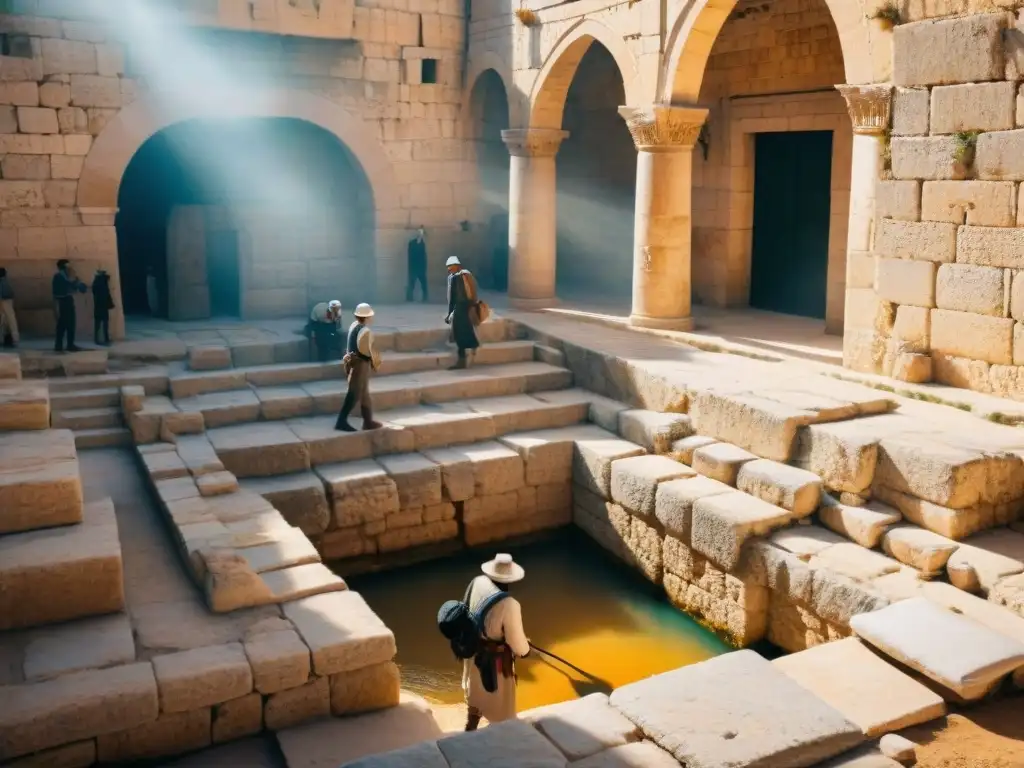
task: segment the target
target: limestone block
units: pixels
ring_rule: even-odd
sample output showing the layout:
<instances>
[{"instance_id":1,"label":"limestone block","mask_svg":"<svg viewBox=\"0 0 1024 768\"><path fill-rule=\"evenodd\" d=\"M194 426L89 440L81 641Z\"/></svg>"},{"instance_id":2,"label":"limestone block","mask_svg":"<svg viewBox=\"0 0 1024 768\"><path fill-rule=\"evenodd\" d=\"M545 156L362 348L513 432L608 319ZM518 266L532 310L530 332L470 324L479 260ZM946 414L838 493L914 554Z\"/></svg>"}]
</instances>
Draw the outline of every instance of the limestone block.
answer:
<instances>
[{"instance_id":1,"label":"limestone block","mask_svg":"<svg viewBox=\"0 0 1024 768\"><path fill-rule=\"evenodd\" d=\"M949 558L958 546L956 542L932 532L912 525L901 524L891 527L883 536L883 548L885 552L899 561L922 572L925 577L936 575L944 569Z\"/></svg>"},{"instance_id":2,"label":"limestone block","mask_svg":"<svg viewBox=\"0 0 1024 768\"><path fill-rule=\"evenodd\" d=\"M1011 182L969 181L928 181L923 184L921 196L921 219L931 221L940 221L977 226L1002 227L1013 227L1015 222L1015 185Z\"/></svg>"},{"instance_id":3,"label":"limestone block","mask_svg":"<svg viewBox=\"0 0 1024 768\"><path fill-rule=\"evenodd\" d=\"M966 508L956 509L926 501L909 494L900 492L884 487L878 487L875 491L878 500L895 508L910 522L953 540L958 541L981 530L992 527L996 518L997 510L1001 509L1002 505L983 504Z\"/></svg>"},{"instance_id":4,"label":"limestone block","mask_svg":"<svg viewBox=\"0 0 1024 768\"><path fill-rule=\"evenodd\" d=\"M753 651L737 651L618 688L611 696L610 703L641 728L645 735L686 765L712 766L793 764L811 765L857 745L863 739L859 728ZM745 679L758 696L737 696L732 681ZM762 723L764 728L746 729L744 723ZM786 701L786 707L777 706L780 701ZM723 739L722 733L733 735Z\"/></svg>"},{"instance_id":5,"label":"limestone block","mask_svg":"<svg viewBox=\"0 0 1024 768\"><path fill-rule=\"evenodd\" d=\"M881 659L855 638L848 638L775 659L772 663L793 680L816 695L860 727L865 736L872 738L940 717L945 714L946 708L943 699L923 685Z\"/></svg>"},{"instance_id":6,"label":"limestone block","mask_svg":"<svg viewBox=\"0 0 1024 768\"><path fill-rule=\"evenodd\" d=\"M663 571L662 554L662 539L657 529L638 516L631 516L629 532L625 540L626 549L629 554L629 559L646 578L654 583L661 583Z\"/></svg>"},{"instance_id":7,"label":"limestone block","mask_svg":"<svg viewBox=\"0 0 1024 768\"><path fill-rule=\"evenodd\" d=\"M928 137L908 137L894 136L890 143L892 174L896 179L953 180L966 178L967 170L962 164L957 162L957 140L950 136Z\"/></svg>"},{"instance_id":8,"label":"limestone block","mask_svg":"<svg viewBox=\"0 0 1024 768\"><path fill-rule=\"evenodd\" d=\"M607 432L593 425L581 425L565 428L525 432L500 437L499 442L517 452L522 457L525 467L525 480L528 485L535 486L565 482L571 479L574 448L575 440L611 437Z\"/></svg>"},{"instance_id":9,"label":"limestone block","mask_svg":"<svg viewBox=\"0 0 1024 768\"><path fill-rule=\"evenodd\" d=\"M245 653L251 665L255 688L261 694L269 694L306 684L310 674L310 651L301 640L296 632L290 629L281 630L256 634L246 638L244 646Z\"/></svg>"},{"instance_id":10,"label":"limestone block","mask_svg":"<svg viewBox=\"0 0 1024 768\"><path fill-rule=\"evenodd\" d=\"M277 570L293 566L320 562L320 558L314 546L298 528L289 528L273 532L273 542L239 549L238 554L242 556L254 572L261 573Z\"/></svg>"},{"instance_id":11,"label":"limestone block","mask_svg":"<svg viewBox=\"0 0 1024 768\"><path fill-rule=\"evenodd\" d=\"M232 367L231 348L225 345L208 344L189 347L188 362L189 369L195 371L220 370Z\"/></svg>"},{"instance_id":12,"label":"limestone block","mask_svg":"<svg viewBox=\"0 0 1024 768\"><path fill-rule=\"evenodd\" d=\"M371 755L361 758L345 764L345 768L449 768L448 763L439 750L435 741L422 741L411 746Z\"/></svg>"},{"instance_id":13,"label":"limestone block","mask_svg":"<svg viewBox=\"0 0 1024 768\"><path fill-rule=\"evenodd\" d=\"M244 607L266 604L271 601L273 596L270 590L242 556L233 550L213 549L207 550L200 548L195 554L201 565L200 571L203 575L203 588L208 607L216 613L225 613Z\"/></svg>"},{"instance_id":14,"label":"limestone block","mask_svg":"<svg viewBox=\"0 0 1024 768\"><path fill-rule=\"evenodd\" d=\"M812 568L828 570L859 582L867 582L884 575L900 570L900 563L894 559L852 543L841 543L827 548L812 557L809 562Z\"/></svg>"},{"instance_id":15,"label":"limestone block","mask_svg":"<svg viewBox=\"0 0 1024 768\"><path fill-rule=\"evenodd\" d=\"M205 434L177 437L174 448L194 477L224 471L224 467Z\"/></svg>"},{"instance_id":16,"label":"limestone block","mask_svg":"<svg viewBox=\"0 0 1024 768\"><path fill-rule=\"evenodd\" d=\"M879 610L889 604L889 599L871 584L864 583L821 565L827 559L816 554L809 563L812 571L811 599L807 607L817 616L830 624L844 629L849 627L852 617L862 613ZM854 545L838 544L823 551L826 555L834 549Z\"/></svg>"},{"instance_id":17,"label":"limestone block","mask_svg":"<svg viewBox=\"0 0 1024 768\"><path fill-rule=\"evenodd\" d=\"M259 733L263 728L263 701L259 693L252 693L217 705L212 708L212 740L214 744L238 739Z\"/></svg>"},{"instance_id":18,"label":"limestone block","mask_svg":"<svg viewBox=\"0 0 1024 768\"><path fill-rule=\"evenodd\" d=\"M82 520L83 501L81 483L72 432L66 430L45 430L5 434L0 449L0 534L77 523Z\"/></svg>"},{"instance_id":19,"label":"limestone block","mask_svg":"<svg viewBox=\"0 0 1024 768\"><path fill-rule=\"evenodd\" d=\"M931 344L934 352L998 364L1012 364L1012 353L1013 320L1009 318L984 316L976 314L935 308L931 314Z\"/></svg>"},{"instance_id":20,"label":"limestone block","mask_svg":"<svg viewBox=\"0 0 1024 768\"><path fill-rule=\"evenodd\" d=\"M845 328L875 332L886 336L890 331L894 320L894 311L889 303L881 301L874 289L874 260L872 260L872 275L871 286L861 289L848 288L844 313ZM861 346L855 334L853 338L855 346ZM844 345L849 340L844 336Z\"/></svg>"},{"instance_id":21,"label":"limestone block","mask_svg":"<svg viewBox=\"0 0 1024 768\"><path fill-rule=\"evenodd\" d=\"M708 496L732 492L732 488L720 482L704 476L698 476L662 482L657 487L654 509L655 516L668 533L689 546L690 541L693 505L696 500Z\"/></svg>"},{"instance_id":22,"label":"limestone block","mask_svg":"<svg viewBox=\"0 0 1024 768\"><path fill-rule=\"evenodd\" d=\"M959 546L950 556L946 566L950 582L955 586L965 591L987 593L1004 578L1024 572L1024 535L1003 528L974 535L961 542Z\"/></svg>"},{"instance_id":23,"label":"limestone block","mask_svg":"<svg viewBox=\"0 0 1024 768\"><path fill-rule=\"evenodd\" d=\"M96 763L96 741L92 740L76 742L40 752L16 760L10 764L12 768L86 768Z\"/></svg>"},{"instance_id":24,"label":"limestone block","mask_svg":"<svg viewBox=\"0 0 1024 768\"><path fill-rule=\"evenodd\" d=\"M891 376L895 379L912 383L926 383L931 381L933 377L933 362L930 356L919 353L904 352L897 355L892 367Z\"/></svg>"},{"instance_id":25,"label":"limestone block","mask_svg":"<svg viewBox=\"0 0 1024 768\"><path fill-rule=\"evenodd\" d=\"M1003 81L988 83L973 83L935 87L931 93L931 113L930 130L932 134L949 134L971 131L1003 131L1015 128L1015 109L1016 83Z\"/></svg>"},{"instance_id":26,"label":"limestone block","mask_svg":"<svg viewBox=\"0 0 1024 768\"><path fill-rule=\"evenodd\" d=\"M467 458L473 466L474 478L474 493L479 496L506 493L522 488L525 483L525 469L523 460L520 454L508 447L497 442L485 442L465 445L458 448ZM441 499L424 502L425 505L439 503Z\"/></svg>"},{"instance_id":27,"label":"limestone block","mask_svg":"<svg viewBox=\"0 0 1024 768\"><path fill-rule=\"evenodd\" d=\"M618 432L625 439L643 447L649 452L659 454L668 453L673 442L691 435L693 431L689 418L686 414L666 413L644 410L626 410L619 414Z\"/></svg>"},{"instance_id":28,"label":"limestone block","mask_svg":"<svg viewBox=\"0 0 1024 768\"><path fill-rule=\"evenodd\" d=\"M806 561L830 547L845 541L842 537L829 530L810 524L774 531L767 539L774 546L789 552L801 560Z\"/></svg>"},{"instance_id":29,"label":"limestone block","mask_svg":"<svg viewBox=\"0 0 1024 768\"><path fill-rule=\"evenodd\" d=\"M5 380L0 383L0 431L42 430L50 427L50 411L48 390L45 383L17 380Z\"/></svg>"},{"instance_id":30,"label":"limestone block","mask_svg":"<svg viewBox=\"0 0 1024 768\"><path fill-rule=\"evenodd\" d=\"M712 444L719 441L715 439L701 435L691 435L691 436L675 441L670 448L667 454L670 458L687 465L691 464L694 451L698 449Z\"/></svg>"},{"instance_id":31,"label":"limestone block","mask_svg":"<svg viewBox=\"0 0 1024 768\"><path fill-rule=\"evenodd\" d=\"M987 180L1019 181L1024 180L1024 130L1019 129L1010 131L995 131L984 133L978 136L975 153L975 167L979 178Z\"/></svg>"},{"instance_id":32,"label":"limestone block","mask_svg":"<svg viewBox=\"0 0 1024 768\"><path fill-rule=\"evenodd\" d=\"M346 672L391 660L396 652L394 635L373 612L358 593L343 591L319 595L283 604L282 609L285 617L292 622L312 654L313 673L320 676Z\"/></svg>"},{"instance_id":33,"label":"limestone block","mask_svg":"<svg viewBox=\"0 0 1024 768\"><path fill-rule=\"evenodd\" d=\"M389 661L330 676L330 710L335 716L358 714L398 706L400 698L400 674L398 666Z\"/></svg>"},{"instance_id":34,"label":"limestone block","mask_svg":"<svg viewBox=\"0 0 1024 768\"><path fill-rule=\"evenodd\" d=\"M97 741L97 758L102 763L135 761L169 756L201 749L210 746L212 733L210 708L185 712L164 714L155 720L130 729L107 735L101 735Z\"/></svg>"},{"instance_id":35,"label":"limestone block","mask_svg":"<svg viewBox=\"0 0 1024 768\"><path fill-rule=\"evenodd\" d=\"M155 720L158 713L157 685L151 664L147 662L68 674L49 681L4 687L4 705L0 710L0 759L7 760L74 741L115 732Z\"/></svg>"},{"instance_id":36,"label":"limestone block","mask_svg":"<svg viewBox=\"0 0 1024 768\"><path fill-rule=\"evenodd\" d=\"M237 479L232 473L225 471L196 476L195 479L196 485L201 495L205 497L214 496L233 493L239 490L239 485Z\"/></svg>"},{"instance_id":37,"label":"limestone block","mask_svg":"<svg viewBox=\"0 0 1024 768\"><path fill-rule=\"evenodd\" d=\"M330 689L328 677L315 677L309 682L297 687L271 694L266 700L263 715L266 729L276 731L291 727L305 721L330 716Z\"/></svg>"},{"instance_id":38,"label":"limestone block","mask_svg":"<svg viewBox=\"0 0 1024 768\"><path fill-rule=\"evenodd\" d=\"M844 638L849 636L849 631L835 626L814 615L812 611L801 604L791 602L778 592L770 591L769 619L766 636L769 641L789 652L798 652L812 647Z\"/></svg>"},{"instance_id":39,"label":"limestone block","mask_svg":"<svg viewBox=\"0 0 1024 768\"><path fill-rule=\"evenodd\" d=\"M906 423L901 416L881 415L866 418L823 424L813 424L800 430L795 459L796 464L820 476L827 488L838 491L863 494L870 488L877 464L879 434Z\"/></svg>"},{"instance_id":40,"label":"limestone block","mask_svg":"<svg viewBox=\"0 0 1024 768\"><path fill-rule=\"evenodd\" d=\"M934 262L899 259L877 258L875 284L878 295L881 299L898 304L931 307L935 306L935 282L936 266Z\"/></svg>"},{"instance_id":41,"label":"limestone block","mask_svg":"<svg viewBox=\"0 0 1024 768\"><path fill-rule=\"evenodd\" d=\"M249 390L213 392L195 397L175 401L181 412L201 414L205 425L208 429L254 421L259 417L260 403L255 393Z\"/></svg>"},{"instance_id":42,"label":"limestone block","mask_svg":"<svg viewBox=\"0 0 1024 768\"><path fill-rule=\"evenodd\" d=\"M935 301L939 308L992 316L1002 318L1006 315L1004 280L1004 269L960 264L945 264L939 267L935 289Z\"/></svg>"},{"instance_id":43,"label":"limestone block","mask_svg":"<svg viewBox=\"0 0 1024 768\"><path fill-rule=\"evenodd\" d=\"M1004 58L1001 34L1007 23L1007 14L992 13L949 19L930 20L898 25L893 31L893 83L899 86L919 86L979 82L1003 79Z\"/></svg>"},{"instance_id":44,"label":"limestone block","mask_svg":"<svg viewBox=\"0 0 1024 768\"><path fill-rule=\"evenodd\" d=\"M875 257L873 253L867 253L849 252L847 255L846 284L848 288L857 289L868 289L873 290L874 284L875 267L874 263Z\"/></svg>"},{"instance_id":45,"label":"limestone block","mask_svg":"<svg viewBox=\"0 0 1024 768\"><path fill-rule=\"evenodd\" d=\"M641 446L609 435L575 441L573 460L573 481L603 498L611 499L611 465L614 460L643 455L645 451Z\"/></svg>"},{"instance_id":46,"label":"limestone block","mask_svg":"<svg viewBox=\"0 0 1024 768\"><path fill-rule=\"evenodd\" d=\"M26 681L33 682L49 679L73 672L135 662L135 648L130 621L125 613L79 620L73 623L35 629L30 632L25 639L23 669Z\"/></svg>"},{"instance_id":47,"label":"limestone block","mask_svg":"<svg viewBox=\"0 0 1024 768\"><path fill-rule=\"evenodd\" d=\"M964 699L975 700L984 696L1008 674L1024 664L1024 644L997 633L963 616L948 610L923 597L916 597L901 601L875 612L862 614L851 619L851 628L865 641L894 659L953 691Z\"/></svg>"},{"instance_id":48,"label":"limestone block","mask_svg":"<svg viewBox=\"0 0 1024 768\"><path fill-rule=\"evenodd\" d=\"M261 419L269 421L308 416L312 414L314 409L313 399L306 391L299 387L263 387L255 390L260 402Z\"/></svg>"},{"instance_id":49,"label":"limestone block","mask_svg":"<svg viewBox=\"0 0 1024 768\"><path fill-rule=\"evenodd\" d=\"M394 480L398 495L400 508L429 506L440 503L443 499L441 477L441 467L417 452L378 457L378 461L390 477Z\"/></svg>"},{"instance_id":50,"label":"limestone block","mask_svg":"<svg viewBox=\"0 0 1024 768\"><path fill-rule=\"evenodd\" d=\"M789 512L746 494L737 492L703 497L694 502L691 535L692 547L726 570L732 570L739 564L742 543L751 536L763 535L790 522L793 517Z\"/></svg>"},{"instance_id":51,"label":"limestone block","mask_svg":"<svg viewBox=\"0 0 1024 768\"><path fill-rule=\"evenodd\" d=\"M262 477L310 470L309 450L305 443L283 424L264 422L231 426L208 430L207 434L224 467L239 478Z\"/></svg>"},{"instance_id":52,"label":"limestone block","mask_svg":"<svg viewBox=\"0 0 1024 768\"><path fill-rule=\"evenodd\" d=\"M44 37L40 40L44 75L97 74L97 51L96 46L90 43L67 39L56 39L52 37Z\"/></svg>"},{"instance_id":53,"label":"limestone block","mask_svg":"<svg viewBox=\"0 0 1024 768\"><path fill-rule=\"evenodd\" d=\"M880 218L888 218L905 221L917 221L921 219L922 208L921 183L915 180L884 180L877 182L875 206L876 215Z\"/></svg>"},{"instance_id":54,"label":"limestone block","mask_svg":"<svg viewBox=\"0 0 1024 768\"><path fill-rule=\"evenodd\" d=\"M212 646L158 656L152 660L160 696L161 711L168 713L188 711L224 702L251 693L253 686L252 672L241 644L233 643L225 645Z\"/></svg>"},{"instance_id":55,"label":"limestone block","mask_svg":"<svg viewBox=\"0 0 1024 768\"><path fill-rule=\"evenodd\" d=\"M749 394L739 394L705 391L698 393L690 407L695 431L738 446L761 457L779 461L788 461L792 454L798 428L818 419L812 411ZM715 446L708 446L695 453L706 452Z\"/></svg>"},{"instance_id":56,"label":"limestone block","mask_svg":"<svg viewBox=\"0 0 1024 768\"><path fill-rule=\"evenodd\" d=\"M792 603L808 604L811 600L813 575L809 566L795 555L763 539L755 538L747 541L742 550L741 561L736 571L745 579L769 589ZM667 544L670 539L666 538L665 567L669 567Z\"/></svg>"},{"instance_id":57,"label":"limestone block","mask_svg":"<svg viewBox=\"0 0 1024 768\"><path fill-rule=\"evenodd\" d=\"M816 510L820 500L822 489L821 479L813 472L767 460L762 459L743 463L739 468L736 483L738 489L753 496L790 511L796 518L805 517Z\"/></svg>"},{"instance_id":58,"label":"limestone block","mask_svg":"<svg viewBox=\"0 0 1024 768\"><path fill-rule=\"evenodd\" d=\"M947 222L915 222L884 219L878 223L875 244L875 252L885 259L900 259L935 262L953 262L956 258L956 226Z\"/></svg>"},{"instance_id":59,"label":"limestone block","mask_svg":"<svg viewBox=\"0 0 1024 768\"><path fill-rule=\"evenodd\" d=\"M647 741L642 741L611 748L595 754L587 758L573 762L574 768L676 768L679 764L671 754Z\"/></svg>"},{"instance_id":60,"label":"limestone block","mask_svg":"<svg viewBox=\"0 0 1024 768\"><path fill-rule=\"evenodd\" d=\"M476 768L484 764L496 768L511 768L528 765L532 768L565 768L566 759L553 744L527 723L519 720L512 720L489 726L474 733L465 733L438 739L437 745L450 768Z\"/></svg>"},{"instance_id":61,"label":"limestone block","mask_svg":"<svg viewBox=\"0 0 1024 768\"><path fill-rule=\"evenodd\" d=\"M871 502L862 506L852 506L838 502L830 496L824 495L818 513L818 519L831 530L844 536L860 546L873 549L879 546L883 536L890 526L896 525L902 521L902 516L897 510L878 502Z\"/></svg>"},{"instance_id":62,"label":"limestone block","mask_svg":"<svg viewBox=\"0 0 1024 768\"><path fill-rule=\"evenodd\" d=\"M1001 580L996 585L990 592L989 599L999 605L1005 606L1020 616L1024 616L1024 578L1020 575L1014 575ZM1018 679L1020 675L1018 671Z\"/></svg>"},{"instance_id":63,"label":"limestone block","mask_svg":"<svg viewBox=\"0 0 1024 768\"><path fill-rule=\"evenodd\" d=\"M120 611L125 606L120 543L114 505L108 498L85 505L81 524L73 527L37 530L0 537L0 630L31 626Z\"/></svg>"},{"instance_id":64,"label":"limestone block","mask_svg":"<svg viewBox=\"0 0 1024 768\"><path fill-rule=\"evenodd\" d=\"M320 594L346 590L347 586L343 580L321 563L311 563L260 574L260 579L270 591L273 602L281 603Z\"/></svg>"},{"instance_id":65,"label":"limestone block","mask_svg":"<svg viewBox=\"0 0 1024 768\"><path fill-rule=\"evenodd\" d=\"M756 455L737 446L728 443L718 442L705 446L694 451L691 463L692 468L698 473L709 478L731 486L736 486L739 471L743 464L757 459Z\"/></svg>"},{"instance_id":66,"label":"limestone block","mask_svg":"<svg viewBox=\"0 0 1024 768\"><path fill-rule=\"evenodd\" d=\"M929 114L930 94L928 88L896 88L893 95L892 112L892 134L896 136L922 136L928 134L929 126ZM882 212L882 208L877 208L881 217L906 218ZM905 220L918 220L916 216Z\"/></svg>"},{"instance_id":67,"label":"limestone block","mask_svg":"<svg viewBox=\"0 0 1024 768\"><path fill-rule=\"evenodd\" d=\"M893 760L902 765L912 765L916 763L916 744L908 739L898 734L886 734L879 741L879 750L886 757Z\"/></svg>"},{"instance_id":68,"label":"limestone block","mask_svg":"<svg viewBox=\"0 0 1024 768\"><path fill-rule=\"evenodd\" d=\"M389 515L397 513L400 509L398 486L381 465L370 459L366 460L317 466L315 471L324 482L332 501L335 525L339 527L345 527L382 520Z\"/></svg>"},{"instance_id":69,"label":"limestone block","mask_svg":"<svg viewBox=\"0 0 1024 768\"><path fill-rule=\"evenodd\" d=\"M960 228L957 249L957 262L993 267L1019 269L1024 268L1024 237L1021 228L964 226Z\"/></svg>"},{"instance_id":70,"label":"limestone block","mask_svg":"<svg viewBox=\"0 0 1024 768\"><path fill-rule=\"evenodd\" d=\"M607 694L595 693L576 700L529 710L520 715L521 719L531 724L573 762L639 739L638 728L609 704Z\"/></svg>"},{"instance_id":71,"label":"limestone block","mask_svg":"<svg viewBox=\"0 0 1024 768\"><path fill-rule=\"evenodd\" d=\"M455 520L442 520L427 523L411 525L386 531L377 537L377 546L379 551L383 553L407 549L413 547L436 543L458 537L459 527Z\"/></svg>"},{"instance_id":72,"label":"limestone block","mask_svg":"<svg viewBox=\"0 0 1024 768\"><path fill-rule=\"evenodd\" d=\"M242 481L242 487L249 491L259 494L277 509L288 523L296 527L306 534L317 534L327 529L331 518L331 510L326 497L324 484L320 476L311 472L302 472L275 477L251 478Z\"/></svg>"},{"instance_id":73,"label":"limestone block","mask_svg":"<svg viewBox=\"0 0 1024 768\"><path fill-rule=\"evenodd\" d=\"M664 456L637 456L613 461L611 467L611 496L612 500L630 510L649 517L655 513L655 498L659 484L668 481L688 477L694 477L695 473L690 468Z\"/></svg>"},{"instance_id":74,"label":"limestone block","mask_svg":"<svg viewBox=\"0 0 1024 768\"><path fill-rule=\"evenodd\" d=\"M71 74L71 98L73 106L87 108L91 107L112 108L120 108L122 103L120 79L116 77L105 77L82 74Z\"/></svg>"}]
</instances>

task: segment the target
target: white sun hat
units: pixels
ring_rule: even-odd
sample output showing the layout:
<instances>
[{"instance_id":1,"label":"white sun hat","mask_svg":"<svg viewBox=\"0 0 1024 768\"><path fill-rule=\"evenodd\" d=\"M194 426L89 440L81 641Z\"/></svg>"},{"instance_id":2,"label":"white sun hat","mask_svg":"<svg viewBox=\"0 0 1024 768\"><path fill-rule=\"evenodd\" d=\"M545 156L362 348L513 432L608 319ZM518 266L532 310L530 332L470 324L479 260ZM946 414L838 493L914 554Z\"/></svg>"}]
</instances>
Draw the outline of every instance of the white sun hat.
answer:
<instances>
[{"instance_id":1,"label":"white sun hat","mask_svg":"<svg viewBox=\"0 0 1024 768\"><path fill-rule=\"evenodd\" d=\"M446 267L461 266L461 262L459 258L455 255L448 257L446 263Z\"/></svg>"},{"instance_id":2,"label":"white sun hat","mask_svg":"<svg viewBox=\"0 0 1024 768\"><path fill-rule=\"evenodd\" d=\"M366 319L374 316L374 309L367 303L359 303L354 310L354 316L357 318L361 318Z\"/></svg>"},{"instance_id":3,"label":"white sun hat","mask_svg":"<svg viewBox=\"0 0 1024 768\"><path fill-rule=\"evenodd\" d=\"M332 300L328 303L328 307L332 309L337 308L341 308L342 304L340 300Z\"/></svg>"},{"instance_id":4,"label":"white sun hat","mask_svg":"<svg viewBox=\"0 0 1024 768\"><path fill-rule=\"evenodd\" d=\"M508 584L520 581L525 577L525 570L515 562L510 554L500 553L491 560L482 564L481 569L493 582L504 584Z\"/></svg>"}]
</instances>

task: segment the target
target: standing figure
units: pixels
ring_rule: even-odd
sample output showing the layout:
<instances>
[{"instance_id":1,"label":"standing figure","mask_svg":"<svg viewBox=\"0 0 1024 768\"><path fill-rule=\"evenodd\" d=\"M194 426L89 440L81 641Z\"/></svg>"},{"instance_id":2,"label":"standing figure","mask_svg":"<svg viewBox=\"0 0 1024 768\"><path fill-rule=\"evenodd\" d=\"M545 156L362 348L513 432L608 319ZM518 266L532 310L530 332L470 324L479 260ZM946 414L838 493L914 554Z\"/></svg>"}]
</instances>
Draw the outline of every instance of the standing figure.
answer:
<instances>
[{"instance_id":1,"label":"standing figure","mask_svg":"<svg viewBox=\"0 0 1024 768\"><path fill-rule=\"evenodd\" d=\"M0 268L0 338L3 342L4 347L18 346L19 341L19 334L14 305L14 294L9 282L6 268Z\"/></svg>"},{"instance_id":2,"label":"standing figure","mask_svg":"<svg viewBox=\"0 0 1024 768\"><path fill-rule=\"evenodd\" d=\"M448 274L448 313L445 322L451 325L450 340L456 344L458 351L458 360L449 370L465 369L467 365L467 350L476 350L479 346L472 313L479 303L476 281L471 272L463 268L457 256L450 256L446 263Z\"/></svg>"},{"instance_id":3,"label":"standing figure","mask_svg":"<svg viewBox=\"0 0 1024 768\"><path fill-rule=\"evenodd\" d=\"M526 571L508 554L499 554L481 566L484 575L476 577L469 585L465 602L471 612L476 615L487 603L482 622L482 642L475 656L464 661L462 684L468 708L466 731L476 730L482 717L492 724L516 718L516 689L515 658L528 656L530 645L524 630L520 603L513 596L494 597L500 593L508 593L509 586L523 579Z\"/></svg>"},{"instance_id":4,"label":"standing figure","mask_svg":"<svg viewBox=\"0 0 1024 768\"><path fill-rule=\"evenodd\" d=\"M67 259L62 259L57 262L57 271L52 280L52 293L56 316L56 329L54 351L59 352L75 352L81 349L75 345L75 336L77 323L74 297L75 293L85 293L87 289L86 285L77 278Z\"/></svg>"},{"instance_id":5,"label":"standing figure","mask_svg":"<svg viewBox=\"0 0 1024 768\"><path fill-rule=\"evenodd\" d=\"M348 418L357 401L360 403L364 430L380 429L381 424L373 419L372 404L369 389L370 370L375 371L380 367L380 357L375 347L373 334L369 327L374 312L369 304L360 303L354 311L355 319L348 331L346 351L343 363L347 375L348 389L335 426L337 431L356 432L355 428L348 422Z\"/></svg>"},{"instance_id":6,"label":"standing figure","mask_svg":"<svg viewBox=\"0 0 1024 768\"><path fill-rule=\"evenodd\" d=\"M110 276L104 269L97 269L92 286L92 291L94 303L94 340L97 346L110 346L109 321L109 312L115 307L110 290Z\"/></svg>"},{"instance_id":7,"label":"standing figure","mask_svg":"<svg viewBox=\"0 0 1024 768\"><path fill-rule=\"evenodd\" d=\"M147 300L151 316L156 318L159 314L159 293L156 272L154 267L150 266L147 271L146 286Z\"/></svg>"},{"instance_id":8,"label":"standing figure","mask_svg":"<svg viewBox=\"0 0 1024 768\"><path fill-rule=\"evenodd\" d=\"M338 299L327 302L320 302L313 307L310 317L310 327L317 349L320 362L326 362L330 357L333 350L342 331L342 304Z\"/></svg>"},{"instance_id":9,"label":"standing figure","mask_svg":"<svg viewBox=\"0 0 1024 768\"><path fill-rule=\"evenodd\" d=\"M427 256L424 227L421 225L418 229L417 234L408 244L408 279L406 295L406 300L412 303L416 282L420 285L424 304L428 301L427 274Z\"/></svg>"}]
</instances>

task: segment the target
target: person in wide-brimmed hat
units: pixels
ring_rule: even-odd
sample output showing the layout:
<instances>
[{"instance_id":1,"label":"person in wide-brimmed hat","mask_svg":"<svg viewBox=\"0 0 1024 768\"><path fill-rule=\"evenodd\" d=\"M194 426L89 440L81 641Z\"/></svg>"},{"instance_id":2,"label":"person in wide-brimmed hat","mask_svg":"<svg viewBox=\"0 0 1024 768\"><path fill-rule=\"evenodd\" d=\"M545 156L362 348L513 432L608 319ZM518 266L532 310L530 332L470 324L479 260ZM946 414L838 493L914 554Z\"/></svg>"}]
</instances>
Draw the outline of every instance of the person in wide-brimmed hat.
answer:
<instances>
[{"instance_id":1,"label":"person in wide-brimmed hat","mask_svg":"<svg viewBox=\"0 0 1024 768\"><path fill-rule=\"evenodd\" d=\"M454 342L458 351L458 359L452 369L463 369L467 367L467 351L475 350L480 346L475 327L473 313L479 304L477 284L471 272L463 266L457 256L450 256L445 263L448 273L448 314L445 322L451 325L450 341Z\"/></svg>"},{"instance_id":2,"label":"person in wide-brimmed hat","mask_svg":"<svg viewBox=\"0 0 1024 768\"><path fill-rule=\"evenodd\" d=\"M507 593L511 584L521 581L525 575L524 569L508 554L498 554L491 560L482 564L483 575L477 577L470 583L465 602L474 614L487 602L490 608L483 615L483 641L475 658L464 660L463 685L468 710L466 731L476 730L482 717L491 724L516 718L516 691L515 658L529 655L530 644L524 630L520 603L515 598L507 596L494 601L493 596L502 592Z\"/></svg>"},{"instance_id":3,"label":"person in wide-brimmed hat","mask_svg":"<svg viewBox=\"0 0 1024 768\"><path fill-rule=\"evenodd\" d=\"M375 312L368 303L359 303L354 310L355 320L348 330L346 352L343 361L348 380L348 389L335 426L338 431L352 432L356 431L347 420L357 401L360 403L364 431L380 428L381 424L373 419L372 406L369 389L370 370L376 371L380 365L380 358L374 344L373 334L369 327Z\"/></svg>"}]
</instances>

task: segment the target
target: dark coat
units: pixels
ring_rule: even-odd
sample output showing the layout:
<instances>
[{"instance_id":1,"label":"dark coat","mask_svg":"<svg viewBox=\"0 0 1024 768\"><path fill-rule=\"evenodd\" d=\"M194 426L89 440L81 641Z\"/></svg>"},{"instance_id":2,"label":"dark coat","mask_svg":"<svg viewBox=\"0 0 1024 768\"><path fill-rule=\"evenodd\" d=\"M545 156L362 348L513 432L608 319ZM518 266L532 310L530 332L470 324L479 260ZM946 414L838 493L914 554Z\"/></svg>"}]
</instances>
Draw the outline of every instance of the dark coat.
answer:
<instances>
[{"instance_id":1,"label":"dark coat","mask_svg":"<svg viewBox=\"0 0 1024 768\"><path fill-rule=\"evenodd\" d=\"M426 272L427 264L427 253L425 240L421 241L417 238L414 238L408 242L408 269L411 274L422 274Z\"/></svg>"},{"instance_id":2,"label":"dark coat","mask_svg":"<svg viewBox=\"0 0 1024 768\"><path fill-rule=\"evenodd\" d=\"M110 276L107 274L97 274L94 279L92 286L92 292L94 299L94 316L99 317L105 317L115 307L110 289Z\"/></svg>"},{"instance_id":3,"label":"dark coat","mask_svg":"<svg viewBox=\"0 0 1024 768\"><path fill-rule=\"evenodd\" d=\"M448 308L451 319L451 340L461 349L475 349L480 347L472 318L471 311L477 302L475 280L469 270L463 269L458 272L448 275Z\"/></svg>"}]
</instances>

